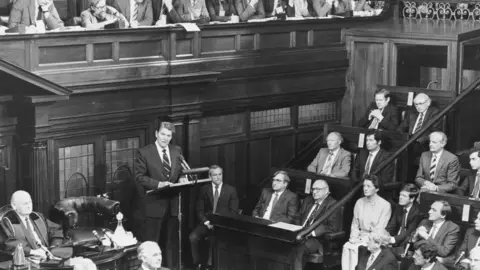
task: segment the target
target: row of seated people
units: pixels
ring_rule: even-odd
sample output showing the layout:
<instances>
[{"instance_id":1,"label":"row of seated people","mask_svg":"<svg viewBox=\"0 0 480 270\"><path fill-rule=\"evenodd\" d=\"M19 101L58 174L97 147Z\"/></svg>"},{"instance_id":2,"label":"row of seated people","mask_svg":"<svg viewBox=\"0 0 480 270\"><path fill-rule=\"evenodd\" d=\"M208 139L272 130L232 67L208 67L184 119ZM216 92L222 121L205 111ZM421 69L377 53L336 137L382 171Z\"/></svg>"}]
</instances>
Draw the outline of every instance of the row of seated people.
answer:
<instances>
[{"instance_id":1,"label":"row of seated people","mask_svg":"<svg viewBox=\"0 0 480 270\"><path fill-rule=\"evenodd\" d=\"M272 18L282 14L289 17L325 17L330 14L342 14L348 11L365 11L374 12L371 6L364 0L244 0L152 0L128 0L89 0L89 8L81 13L81 26L88 29L102 29L119 21L118 28L136 28L140 26L164 26L170 23L192 22L202 24L212 21L223 22L245 22L253 19ZM13 32L20 31L19 25L23 25L27 28L26 32L32 32L39 27L43 27L47 30L61 30L64 25L52 0L15 0L11 9L7 27Z\"/></svg>"}]
</instances>

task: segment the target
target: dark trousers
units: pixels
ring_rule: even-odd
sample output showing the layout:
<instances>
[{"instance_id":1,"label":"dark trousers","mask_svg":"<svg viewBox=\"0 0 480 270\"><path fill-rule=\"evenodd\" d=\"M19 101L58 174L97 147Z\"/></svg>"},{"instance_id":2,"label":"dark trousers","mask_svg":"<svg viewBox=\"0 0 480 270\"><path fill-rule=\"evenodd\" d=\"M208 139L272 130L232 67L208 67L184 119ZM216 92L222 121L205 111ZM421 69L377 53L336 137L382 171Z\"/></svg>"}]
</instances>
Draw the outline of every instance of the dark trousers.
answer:
<instances>
[{"instance_id":1,"label":"dark trousers","mask_svg":"<svg viewBox=\"0 0 480 270\"><path fill-rule=\"evenodd\" d=\"M295 247L295 254L294 269L297 270L302 270L305 266L306 262L305 257L306 256L313 253L317 253L319 252L323 253L323 246L317 239L312 237L313 238L308 238L304 243L300 244Z\"/></svg>"},{"instance_id":2,"label":"dark trousers","mask_svg":"<svg viewBox=\"0 0 480 270\"><path fill-rule=\"evenodd\" d=\"M199 246L201 241L203 241L206 237L210 235L212 230L207 228L207 226L203 224L200 224L196 226L194 230L190 233L189 238L191 245L193 264L202 264L206 265L208 260L208 252L206 253L207 255L202 257L200 253Z\"/></svg>"},{"instance_id":3,"label":"dark trousers","mask_svg":"<svg viewBox=\"0 0 480 270\"><path fill-rule=\"evenodd\" d=\"M144 240L157 242L164 254L163 259L163 265L169 268L173 269L177 267L178 259L179 242L178 235L178 217L174 216L166 215L164 217L158 218L146 217L145 221L144 234Z\"/></svg>"}]
</instances>

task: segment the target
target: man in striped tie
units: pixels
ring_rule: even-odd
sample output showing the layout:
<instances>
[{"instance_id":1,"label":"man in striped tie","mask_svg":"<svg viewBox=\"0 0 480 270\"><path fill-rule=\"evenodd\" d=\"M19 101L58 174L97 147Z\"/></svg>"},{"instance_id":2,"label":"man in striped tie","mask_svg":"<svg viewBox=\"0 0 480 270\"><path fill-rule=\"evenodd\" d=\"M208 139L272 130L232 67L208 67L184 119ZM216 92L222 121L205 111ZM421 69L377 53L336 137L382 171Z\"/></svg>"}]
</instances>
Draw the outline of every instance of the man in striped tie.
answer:
<instances>
[{"instance_id":1,"label":"man in striped tie","mask_svg":"<svg viewBox=\"0 0 480 270\"><path fill-rule=\"evenodd\" d=\"M147 191L166 187L173 183L189 181L184 177L180 177L181 171L181 161L182 149L178 146L169 144L176 128L170 121L159 121L155 133L156 139L155 143L146 146L138 150L135 159L135 179L141 191L142 197L138 199L139 213L144 214L144 223L134 226L139 230L136 236L145 240L153 241L159 243L161 248L165 251L165 257L166 265L170 268L175 265L176 256L178 249L178 234L176 233L178 228L178 194L174 193L170 194L165 192L151 195L143 195ZM160 235L165 235L161 239Z\"/></svg>"},{"instance_id":2,"label":"man in striped tie","mask_svg":"<svg viewBox=\"0 0 480 270\"><path fill-rule=\"evenodd\" d=\"M470 160L470 165L472 169L472 174L467 177L462 183L460 187L457 190L457 194L462 196L466 196L477 199L480 197L480 149L475 149L470 152L469 158Z\"/></svg>"},{"instance_id":3,"label":"man in striped tie","mask_svg":"<svg viewBox=\"0 0 480 270\"><path fill-rule=\"evenodd\" d=\"M447 137L445 133L438 131L430 133L429 139L430 137L429 151L422 153L415 181L421 191L432 191L444 193L453 192L458 186L460 165L457 156L444 149L444 148L447 143Z\"/></svg>"}]
</instances>

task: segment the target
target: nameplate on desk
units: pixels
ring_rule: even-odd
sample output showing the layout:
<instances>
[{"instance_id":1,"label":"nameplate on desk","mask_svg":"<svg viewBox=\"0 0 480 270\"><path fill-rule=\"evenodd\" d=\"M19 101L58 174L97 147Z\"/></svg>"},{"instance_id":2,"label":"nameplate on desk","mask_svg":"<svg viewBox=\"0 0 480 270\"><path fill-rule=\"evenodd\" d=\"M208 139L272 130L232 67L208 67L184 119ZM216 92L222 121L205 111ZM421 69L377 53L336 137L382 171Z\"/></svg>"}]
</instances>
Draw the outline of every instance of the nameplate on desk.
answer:
<instances>
[{"instance_id":1,"label":"nameplate on desk","mask_svg":"<svg viewBox=\"0 0 480 270\"><path fill-rule=\"evenodd\" d=\"M278 222L268 225L271 227L278 228L290 231L297 231L303 228L302 226L291 224L282 222Z\"/></svg>"}]
</instances>

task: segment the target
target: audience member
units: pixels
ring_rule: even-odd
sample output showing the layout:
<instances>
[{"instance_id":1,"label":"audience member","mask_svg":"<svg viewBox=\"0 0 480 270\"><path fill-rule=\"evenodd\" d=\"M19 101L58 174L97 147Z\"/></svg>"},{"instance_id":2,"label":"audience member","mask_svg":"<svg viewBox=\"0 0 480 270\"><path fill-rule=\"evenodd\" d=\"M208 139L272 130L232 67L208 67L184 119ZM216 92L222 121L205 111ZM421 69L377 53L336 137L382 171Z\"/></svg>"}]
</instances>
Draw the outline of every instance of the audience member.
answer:
<instances>
[{"instance_id":1,"label":"audience member","mask_svg":"<svg viewBox=\"0 0 480 270\"><path fill-rule=\"evenodd\" d=\"M13 4L9 17L8 26L10 28L18 27L18 25L24 25L27 27L34 28L38 26L39 22L42 22L45 26L45 30L51 30L59 28L64 26L62 21L54 4L53 0L15 0Z\"/></svg>"},{"instance_id":2,"label":"audience member","mask_svg":"<svg viewBox=\"0 0 480 270\"><path fill-rule=\"evenodd\" d=\"M303 202L300 208L300 211L295 223L305 228L311 225L317 220L336 203L336 200L329 196L330 192L327 182L323 180L317 180L313 183L312 190L312 196L307 197ZM294 270L302 270L306 263L304 255L314 253L323 253L323 246L321 240L321 238L324 234L337 231L339 229L337 223L337 213L333 213L316 227L307 238L306 241L296 246L295 251L295 257Z\"/></svg>"},{"instance_id":3,"label":"audience member","mask_svg":"<svg viewBox=\"0 0 480 270\"><path fill-rule=\"evenodd\" d=\"M446 270L448 269L436 260L437 256L437 246L430 241L424 240L420 240L422 241L417 242L414 247L415 251L413 255L413 262L408 269L411 270Z\"/></svg>"},{"instance_id":4,"label":"audience member","mask_svg":"<svg viewBox=\"0 0 480 270\"><path fill-rule=\"evenodd\" d=\"M129 24L126 18L114 8L110 6L106 5L106 0L89 0L89 8L81 13L81 21L82 27L89 29L103 29L106 25L110 25L118 22L120 27L127 28Z\"/></svg>"},{"instance_id":5,"label":"audience member","mask_svg":"<svg viewBox=\"0 0 480 270\"><path fill-rule=\"evenodd\" d=\"M471 250L470 255L470 270L480 270L480 246L479 248L478 246Z\"/></svg>"},{"instance_id":6,"label":"audience member","mask_svg":"<svg viewBox=\"0 0 480 270\"><path fill-rule=\"evenodd\" d=\"M209 14L207 9L205 0L173 0L173 6L178 16L172 16L169 8L169 12L170 16L173 23L186 22L192 22L200 24L204 24L209 22L210 20ZM180 21L177 19L180 18Z\"/></svg>"},{"instance_id":7,"label":"audience member","mask_svg":"<svg viewBox=\"0 0 480 270\"><path fill-rule=\"evenodd\" d=\"M395 256L392 252L388 247L390 236L387 231L383 229L378 229L380 230L372 231L368 237L367 246L368 252L359 252L359 260L358 264L355 268L355 270L398 270L398 264ZM364 249L364 247L362 246L358 248ZM360 253L362 254L360 257Z\"/></svg>"},{"instance_id":8,"label":"audience member","mask_svg":"<svg viewBox=\"0 0 480 270\"><path fill-rule=\"evenodd\" d=\"M209 216L213 213L238 213L238 198L235 188L227 184L223 183L223 169L217 165L210 166L209 175L212 180L212 184L204 185L201 189L199 195L197 196L196 209L198 219L201 223L192 231L189 237L191 245L193 263L196 269L201 269L205 268L207 259L201 258L199 250L199 242L209 235L210 235L214 225L210 225Z\"/></svg>"},{"instance_id":9,"label":"audience member","mask_svg":"<svg viewBox=\"0 0 480 270\"><path fill-rule=\"evenodd\" d=\"M457 194L461 196L468 196L472 198L478 199L480 191L480 149L475 149L469 154L470 164L471 167L474 172L465 179L457 190Z\"/></svg>"},{"instance_id":10,"label":"audience member","mask_svg":"<svg viewBox=\"0 0 480 270\"><path fill-rule=\"evenodd\" d=\"M391 207L389 202L388 202L377 194L379 190L379 180L377 176L373 175L365 175L363 183L363 191L365 196L359 199L356 203L354 209L354 214L351 226L351 232L349 241L343 246L342 259L342 270L354 270L358 260L358 246L366 246L370 233L375 230L384 229L386 226L391 216Z\"/></svg>"},{"instance_id":11,"label":"audience member","mask_svg":"<svg viewBox=\"0 0 480 270\"><path fill-rule=\"evenodd\" d=\"M422 216L418 203L416 202L419 192L418 188L413 184L406 184L399 193L399 202L396 206L391 218L386 228L386 230L390 233L391 237L389 242L393 245L393 250L397 258L404 254L404 250L411 234L415 231L421 220Z\"/></svg>"},{"instance_id":12,"label":"audience member","mask_svg":"<svg viewBox=\"0 0 480 270\"><path fill-rule=\"evenodd\" d=\"M398 116L397 114L398 110L396 106L390 104L390 92L385 89L380 89L375 92L374 96L375 100L367 109L365 116L359 121L358 126L371 129L381 129L386 130L393 131L397 128L398 124Z\"/></svg>"},{"instance_id":13,"label":"audience member","mask_svg":"<svg viewBox=\"0 0 480 270\"><path fill-rule=\"evenodd\" d=\"M263 1L263 6L265 11L266 17L273 17L277 15L278 14L283 14L287 13L287 9L289 1L290 0L260 0Z\"/></svg>"},{"instance_id":14,"label":"audience member","mask_svg":"<svg viewBox=\"0 0 480 270\"><path fill-rule=\"evenodd\" d=\"M356 182L360 179L365 175L370 174L385 160L389 158L390 154L388 152L381 148L383 139L380 132L374 129L370 129L365 133L366 140L366 144L367 150L361 149L356 158L352 173L352 179ZM393 181L393 165L394 164L390 163L379 172L376 175L381 183L387 183Z\"/></svg>"},{"instance_id":15,"label":"audience member","mask_svg":"<svg viewBox=\"0 0 480 270\"><path fill-rule=\"evenodd\" d=\"M308 167L307 170L315 173L335 177L347 177L350 171L351 163L351 153L345 150L340 146L343 141L343 138L340 133L336 132L330 132L327 137L327 148L321 148L315 158Z\"/></svg>"},{"instance_id":16,"label":"audience member","mask_svg":"<svg viewBox=\"0 0 480 270\"><path fill-rule=\"evenodd\" d=\"M213 21L219 21L223 22L232 21L238 20L237 12L236 12L234 0L206 0L206 2L207 8L212 22Z\"/></svg>"},{"instance_id":17,"label":"audience member","mask_svg":"<svg viewBox=\"0 0 480 270\"><path fill-rule=\"evenodd\" d=\"M329 13L331 9L331 5L325 0L293 0L293 11L288 11L290 17L292 15L296 17L326 17Z\"/></svg>"},{"instance_id":18,"label":"audience member","mask_svg":"<svg viewBox=\"0 0 480 270\"><path fill-rule=\"evenodd\" d=\"M137 254L138 258L141 262L141 264L138 270L152 270L161 269L162 259L162 253L160 248L156 242L150 241L146 241L138 246L137 250Z\"/></svg>"},{"instance_id":19,"label":"audience member","mask_svg":"<svg viewBox=\"0 0 480 270\"><path fill-rule=\"evenodd\" d=\"M457 184L459 180L459 170L460 168L457 156L444 149L444 148L447 143L447 136L442 132L438 131L430 133L430 151L422 153L420 160L420 162L415 181L417 185L421 188L421 191L434 191L444 193L452 192L457 188Z\"/></svg>"},{"instance_id":20,"label":"audience member","mask_svg":"<svg viewBox=\"0 0 480 270\"><path fill-rule=\"evenodd\" d=\"M183 17L180 15L184 14L176 10L178 9L183 8L182 2L180 2L184 0L176 0L174 3L173 0L156 0L154 6L154 15L157 19L155 26L164 26L168 23L179 23L183 22ZM158 16L156 14L157 14L158 12Z\"/></svg>"},{"instance_id":21,"label":"audience member","mask_svg":"<svg viewBox=\"0 0 480 270\"><path fill-rule=\"evenodd\" d=\"M471 262L470 257L471 257L471 253L473 249L479 246L480 242L480 212L479 212L474 222L474 227L467 230L464 237L463 241L457 251L455 259L457 260L460 259L460 263L464 265L467 270L468 266Z\"/></svg>"},{"instance_id":22,"label":"audience member","mask_svg":"<svg viewBox=\"0 0 480 270\"><path fill-rule=\"evenodd\" d=\"M153 21L152 0L115 0L114 8L116 8L129 22L131 28L136 28L139 26L149 26L153 24Z\"/></svg>"},{"instance_id":23,"label":"audience member","mask_svg":"<svg viewBox=\"0 0 480 270\"><path fill-rule=\"evenodd\" d=\"M278 171L274 173L272 184L272 188L267 188L263 189L261 196L254 209L252 215L255 217L267 219L277 222L293 223L298 211L298 200L297 195L287 189L290 179L288 175L285 171Z\"/></svg>"},{"instance_id":24,"label":"audience member","mask_svg":"<svg viewBox=\"0 0 480 270\"><path fill-rule=\"evenodd\" d=\"M234 0L236 9L241 22L245 22L249 20L256 19L260 19L265 18L265 12L263 4L263 0Z\"/></svg>"}]
</instances>

